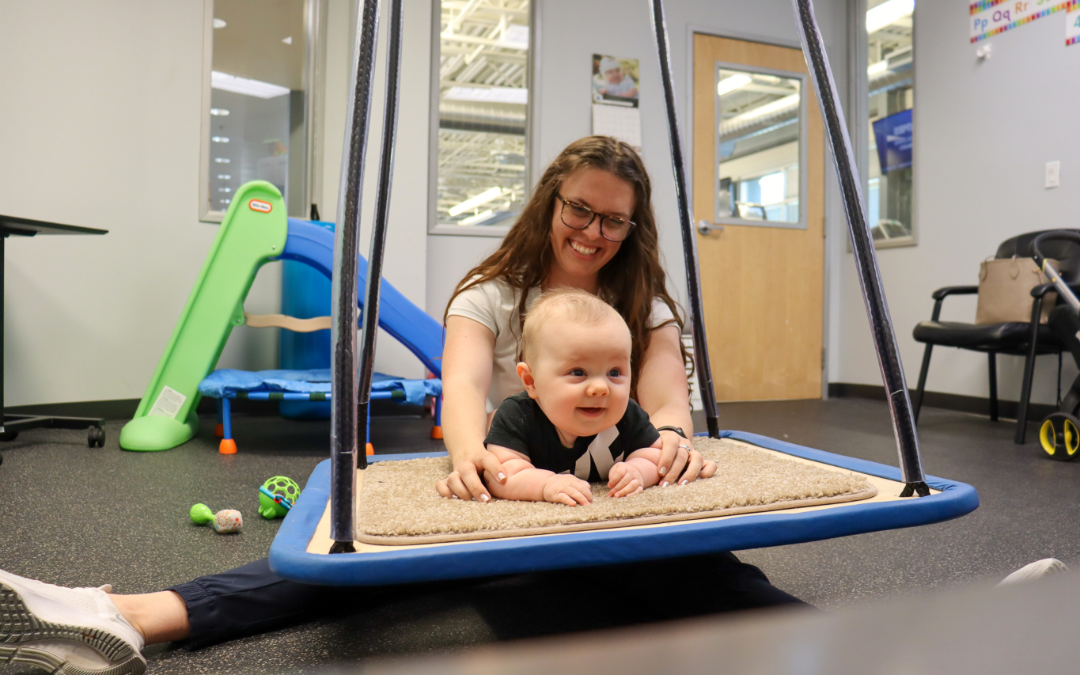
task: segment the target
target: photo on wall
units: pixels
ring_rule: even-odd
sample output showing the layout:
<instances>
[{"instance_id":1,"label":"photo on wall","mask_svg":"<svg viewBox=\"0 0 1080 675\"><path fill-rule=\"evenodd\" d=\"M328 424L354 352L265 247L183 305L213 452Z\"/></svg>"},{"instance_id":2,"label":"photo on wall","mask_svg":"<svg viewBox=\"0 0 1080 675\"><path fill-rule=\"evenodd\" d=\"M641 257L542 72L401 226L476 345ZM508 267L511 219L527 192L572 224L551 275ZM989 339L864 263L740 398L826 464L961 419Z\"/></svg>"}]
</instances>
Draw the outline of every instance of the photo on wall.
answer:
<instances>
[{"instance_id":1,"label":"photo on wall","mask_svg":"<svg viewBox=\"0 0 1080 675\"><path fill-rule=\"evenodd\" d=\"M639 92L639 60L633 59L619 58L607 55L593 54L592 61L592 94L594 103L638 108Z\"/></svg>"}]
</instances>

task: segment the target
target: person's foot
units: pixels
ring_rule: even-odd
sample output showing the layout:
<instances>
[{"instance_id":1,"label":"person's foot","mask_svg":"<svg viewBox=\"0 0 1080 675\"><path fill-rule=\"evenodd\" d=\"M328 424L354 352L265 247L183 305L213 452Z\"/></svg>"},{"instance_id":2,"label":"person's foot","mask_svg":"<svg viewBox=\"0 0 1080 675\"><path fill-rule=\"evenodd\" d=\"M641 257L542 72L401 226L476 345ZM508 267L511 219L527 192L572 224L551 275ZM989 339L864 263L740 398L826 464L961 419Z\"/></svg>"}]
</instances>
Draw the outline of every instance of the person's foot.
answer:
<instances>
[{"instance_id":1,"label":"person's foot","mask_svg":"<svg viewBox=\"0 0 1080 675\"><path fill-rule=\"evenodd\" d=\"M998 584L998 586L1007 585L1035 580L1047 576L1068 572L1068 568L1065 564L1058 560L1053 558L1047 558L1029 564L1021 568L1010 574Z\"/></svg>"},{"instance_id":2,"label":"person's foot","mask_svg":"<svg viewBox=\"0 0 1080 675\"><path fill-rule=\"evenodd\" d=\"M147 666L141 651L144 645L143 637L121 615L104 591L99 588L65 588L25 578L0 570L0 664L10 662L37 668L61 675L141 675Z\"/></svg>"}]
</instances>

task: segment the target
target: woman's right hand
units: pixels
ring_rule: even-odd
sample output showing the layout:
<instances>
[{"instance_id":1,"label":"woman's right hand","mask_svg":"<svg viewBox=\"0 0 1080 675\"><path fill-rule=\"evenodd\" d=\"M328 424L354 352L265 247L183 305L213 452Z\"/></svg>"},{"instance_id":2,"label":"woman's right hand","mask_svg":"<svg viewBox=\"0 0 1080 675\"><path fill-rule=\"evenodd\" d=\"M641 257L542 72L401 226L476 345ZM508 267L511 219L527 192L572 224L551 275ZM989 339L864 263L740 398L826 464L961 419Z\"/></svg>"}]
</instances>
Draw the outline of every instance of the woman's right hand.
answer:
<instances>
[{"instance_id":1,"label":"woman's right hand","mask_svg":"<svg viewBox=\"0 0 1080 675\"><path fill-rule=\"evenodd\" d=\"M502 483L506 480L505 472L501 463L494 454L482 448L479 452L474 453L455 462L454 469L446 479L438 482L437 489L440 495L447 498L456 498L466 500L475 499L482 502L487 502L491 501L491 496L480 477L481 472L486 471Z\"/></svg>"}]
</instances>

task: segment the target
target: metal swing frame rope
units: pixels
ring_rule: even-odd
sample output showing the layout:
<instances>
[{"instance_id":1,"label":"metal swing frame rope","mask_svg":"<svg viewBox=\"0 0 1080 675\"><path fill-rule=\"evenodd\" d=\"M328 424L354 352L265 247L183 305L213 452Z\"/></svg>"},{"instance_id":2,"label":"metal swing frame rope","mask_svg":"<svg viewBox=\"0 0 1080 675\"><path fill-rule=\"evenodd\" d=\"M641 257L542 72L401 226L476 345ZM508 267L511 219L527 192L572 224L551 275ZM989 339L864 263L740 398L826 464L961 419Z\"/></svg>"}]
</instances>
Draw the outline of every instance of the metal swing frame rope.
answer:
<instances>
[{"instance_id":1,"label":"metal swing frame rope","mask_svg":"<svg viewBox=\"0 0 1080 675\"><path fill-rule=\"evenodd\" d=\"M671 150L677 202L683 246L684 263L687 280L687 292L691 318L694 347L695 364L703 408L706 415L709 438L719 438L718 412L705 330L699 266L695 235L692 224L693 220L690 209L684 160L671 71L667 32L663 0L649 0L652 23L655 36L668 122L668 132Z\"/></svg>"},{"instance_id":2,"label":"metal swing frame rope","mask_svg":"<svg viewBox=\"0 0 1080 675\"><path fill-rule=\"evenodd\" d=\"M804 54L813 81L833 156L866 310L889 404L903 481L906 485L900 496L908 497L915 493L924 496L930 494L922 468L912 406L894 330L885 296L858 177L854 153L823 41L817 25L811 0L792 0Z\"/></svg>"},{"instance_id":3,"label":"metal swing frame rope","mask_svg":"<svg viewBox=\"0 0 1080 675\"><path fill-rule=\"evenodd\" d=\"M343 161L341 188L343 220L336 234L332 327L333 395L331 443L331 553L352 551L355 527L353 504L357 468L366 468L366 457L358 452L360 437L365 437L374 357L380 284L391 188L399 90L403 0L391 0L386 99L375 220L371 238L363 317L360 371L356 376L357 276L362 186L380 5L380 0L364 0L358 27L353 76L354 96L349 105L346 157ZM855 168L854 155L811 0L792 0L804 53L816 89L839 180L865 304L888 397L905 489L901 496L930 494L922 469L910 398L884 293ZM681 231L699 385L710 437L718 437L718 415L704 324L699 267L675 99L663 0L649 0L664 93Z\"/></svg>"},{"instance_id":4,"label":"metal swing frame rope","mask_svg":"<svg viewBox=\"0 0 1080 675\"><path fill-rule=\"evenodd\" d=\"M360 439L366 439L377 326L382 264L391 189L398 103L403 12L403 0L391 0L382 145L376 196L376 208L369 252L361 333L362 342L358 374L356 359L356 332L358 308L358 260L363 180L381 0L364 0L358 22L352 79L354 96L350 101L340 192L343 198L338 211L344 215L336 232L334 270L332 285L332 388L330 521L333 544L330 553L354 552L355 515L353 507L357 469L367 467Z\"/></svg>"},{"instance_id":5,"label":"metal swing frame rope","mask_svg":"<svg viewBox=\"0 0 1080 675\"><path fill-rule=\"evenodd\" d=\"M882 284L855 168L854 154L822 39L816 23L811 0L792 0L804 54L818 97L841 189L867 313L888 398L903 480L906 485L901 496L929 495L922 468L910 397ZM687 280L688 299L692 313L694 346L701 395L710 437L717 437L718 417L705 333L696 242L688 200L687 186L671 70L663 0L649 0L665 100Z\"/></svg>"}]
</instances>

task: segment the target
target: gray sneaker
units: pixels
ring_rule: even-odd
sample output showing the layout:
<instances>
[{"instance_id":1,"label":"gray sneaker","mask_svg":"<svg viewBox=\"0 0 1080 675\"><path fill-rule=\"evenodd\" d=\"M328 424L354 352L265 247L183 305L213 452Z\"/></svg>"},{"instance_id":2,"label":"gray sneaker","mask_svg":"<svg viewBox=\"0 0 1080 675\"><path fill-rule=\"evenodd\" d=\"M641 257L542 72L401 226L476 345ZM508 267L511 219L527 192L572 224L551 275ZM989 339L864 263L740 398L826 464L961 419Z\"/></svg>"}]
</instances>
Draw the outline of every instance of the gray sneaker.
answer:
<instances>
[{"instance_id":1,"label":"gray sneaker","mask_svg":"<svg viewBox=\"0 0 1080 675\"><path fill-rule=\"evenodd\" d=\"M147 665L141 653L144 641L141 635L125 620L104 591L97 588L65 588L25 578L0 570L0 663L15 663L40 669L59 675L142 675Z\"/></svg>"}]
</instances>

